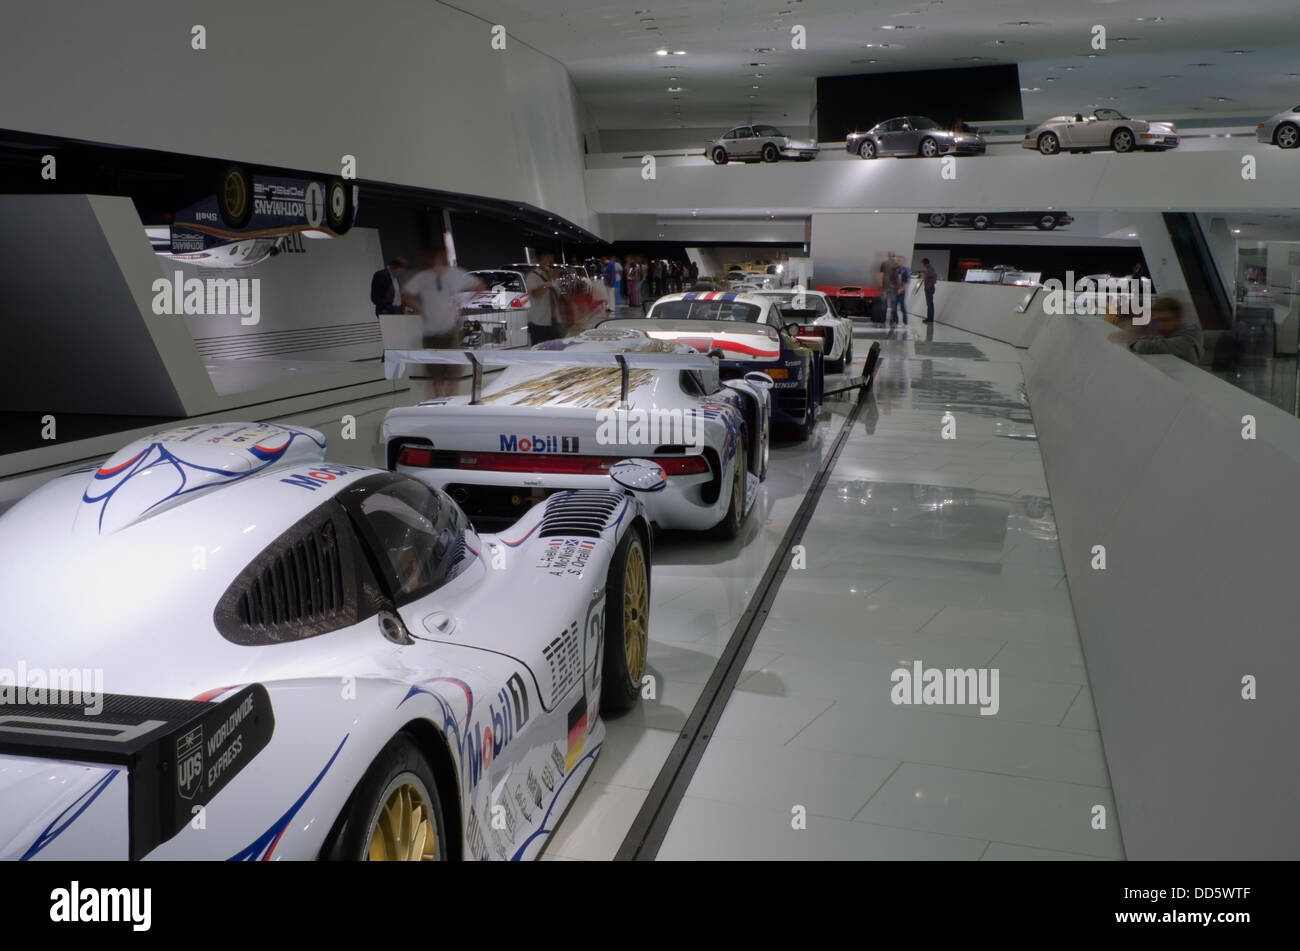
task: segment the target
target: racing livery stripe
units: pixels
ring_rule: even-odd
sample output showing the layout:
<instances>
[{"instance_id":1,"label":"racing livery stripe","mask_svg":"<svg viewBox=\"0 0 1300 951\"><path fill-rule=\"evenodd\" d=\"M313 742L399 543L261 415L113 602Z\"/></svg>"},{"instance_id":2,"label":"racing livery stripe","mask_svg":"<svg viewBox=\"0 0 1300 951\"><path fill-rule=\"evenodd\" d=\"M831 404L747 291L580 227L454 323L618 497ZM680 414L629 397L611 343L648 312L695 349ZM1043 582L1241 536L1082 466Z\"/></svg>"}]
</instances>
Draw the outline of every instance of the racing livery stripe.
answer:
<instances>
[{"instance_id":1,"label":"racing livery stripe","mask_svg":"<svg viewBox=\"0 0 1300 951\"><path fill-rule=\"evenodd\" d=\"M173 229L195 231L217 237L239 239L280 236L295 232L316 231L338 236L323 220L320 225L314 226L305 223L301 224L277 226L272 228L232 231L194 222L179 222L172 225Z\"/></svg>"},{"instance_id":2,"label":"racing livery stripe","mask_svg":"<svg viewBox=\"0 0 1300 951\"><path fill-rule=\"evenodd\" d=\"M244 849L230 857L229 861L268 861L288 825L322 780L334 763L350 735L346 734L326 764L305 791L271 827Z\"/></svg>"},{"instance_id":3,"label":"racing livery stripe","mask_svg":"<svg viewBox=\"0 0 1300 951\"><path fill-rule=\"evenodd\" d=\"M67 807L44 829L24 854L20 857L19 861L27 861L47 846L63 832L86 810L111 782L121 770L114 769ZM75 807L76 811L64 822L56 828L53 828Z\"/></svg>"},{"instance_id":4,"label":"racing livery stripe","mask_svg":"<svg viewBox=\"0 0 1300 951\"><path fill-rule=\"evenodd\" d=\"M513 542L502 539L502 542L509 547L517 547L525 541L535 532L540 528L541 522L540 519L537 524L526 534L521 538Z\"/></svg>"},{"instance_id":5,"label":"racing livery stripe","mask_svg":"<svg viewBox=\"0 0 1300 951\"><path fill-rule=\"evenodd\" d=\"M571 778L579 772L578 767L588 760L594 758L599 752L603 745L602 743L589 750L574 766L557 787L545 814L537 830L525 839L511 859L513 861L519 861L530 843L535 839L541 836L547 835L554 830L546 828L546 824L565 786Z\"/></svg>"}]
</instances>

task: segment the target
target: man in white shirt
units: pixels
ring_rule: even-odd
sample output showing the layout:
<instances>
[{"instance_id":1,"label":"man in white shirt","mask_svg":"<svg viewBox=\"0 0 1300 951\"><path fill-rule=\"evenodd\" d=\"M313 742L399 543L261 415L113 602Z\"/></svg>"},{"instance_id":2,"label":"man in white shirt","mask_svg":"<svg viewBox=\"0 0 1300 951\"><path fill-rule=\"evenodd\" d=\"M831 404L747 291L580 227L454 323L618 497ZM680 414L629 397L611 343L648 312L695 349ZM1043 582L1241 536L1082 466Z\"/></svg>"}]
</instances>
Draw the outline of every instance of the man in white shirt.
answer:
<instances>
[{"instance_id":1,"label":"man in white shirt","mask_svg":"<svg viewBox=\"0 0 1300 951\"><path fill-rule=\"evenodd\" d=\"M555 286L556 276L553 270L554 254L545 250L538 256L538 266L527 273L525 281L530 300L528 319L530 343L534 345L547 340L557 339L562 336L557 306L558 302L558 291Z\"/></svg>"},{"instance_id":2,"label":"man in white shirt","mask_svg":"<svg viewBox=\"0 0 1300 951\"><path fill-rule=\"evenodd\" d=\"M459 293L467 291L481 291L486 287L477 277L449 264L446 248L421 251L420 260L425 267L411 278L402 289L402 301L421 316L424 349L460 349L462 341ZM453 395L457 386L457 374L453 365L429 365L433 394L437 397Z\"/></svg>"}]
</instances>

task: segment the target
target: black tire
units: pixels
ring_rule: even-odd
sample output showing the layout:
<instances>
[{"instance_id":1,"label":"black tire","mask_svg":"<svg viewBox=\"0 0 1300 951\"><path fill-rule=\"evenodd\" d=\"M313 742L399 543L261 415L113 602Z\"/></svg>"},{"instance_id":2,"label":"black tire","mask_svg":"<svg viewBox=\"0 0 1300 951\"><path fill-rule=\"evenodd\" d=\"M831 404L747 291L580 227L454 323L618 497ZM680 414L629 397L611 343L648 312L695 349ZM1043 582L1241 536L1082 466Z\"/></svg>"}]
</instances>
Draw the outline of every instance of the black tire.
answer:
<instances>
[{"instance_id":1,"label":"black tire","mask_svg":"<svg viewBox=\"0 0 1300 951\"><path fill-rule=\"evenodd\" d=\"M725 165L728 161L728 154L724 147L719 146L714 149L711 157L715 165Z\"/></svg>"},{"instance_id":2,"label":"black tire","mask_svg":"<svg viewBox=\"0 0 1300 951\"><path fill-rule=\"evenodd\" d=\"M973 228L976 230L986 230L989 224L989 218L985 215L974 215L971 222Z\"/></svg>"},{"instance_id":3,"label":"black tire","mask_svg":"<svg viewBox=\"0 0 1300 951\"><path fill-rule=\"evenodd\" d=\"M422 797L435 837L433 854L421 860L444 860L448 855L448 842L444 815L431 766L411 736L401 732L387 744L372 763L346 804L326 857L332 860L357 861L386 860L381 847L386 844L391 850L395 843L390 839L371 844L379 827L383 808L405 785ZM397 844L397 855L409 852ZM393 852L386 857L395 861Z\"/></svg>"},{"instance_id":4,"label":"black tire","mask_svg":"<svg viewBox=\"0 0 1300 951\"><path fill-rule=\"evenodd\" d=\"M852 368L853 360L853 343L851 335L846 350L843 362L843 369L847 371Z\"/></svg>"},{"instance_id":5,"label":"black tire","mask_svg":"<svg viewBox=\"0 0 1300 951\"><path fill-rule=\"evenodd\" d=\"M1283 122L1277 127L1274 133L1274 142L1279 148L1288 149L1293 149L1300 146L1300 127L1291 122Z\"/></svg>"},{"instance_id":6,"label":"black tire","mask_svg":"<svg viewBox=\"0 0 1300 951\"><path fill-rule=\"evenodd\" d=\"M1035 225L1041 230L1049 231L1055 229L1057 221L1056 216L1048 214L1040 216Z\"/></svg>"},{"instance_id":7,"label":"black tire","mask_svg":"<svg viewBox=\"0 0 1300 951\"><path fill-rule=\"evenodd\" d=\"M645 541L634 525L620 542L611 561L607 578L600 706L602 714L621 714L635 706L640 696L648 643L650 580L649 559ZM631 610L627 598L629 590L629 569L632 575L633 598L639 605ZM639 582L644 598L634 588Z\"/></svg>"},{"instance_id":8,"label":"black tire","mask_svg":"<svg viewBox=\"0 0 1300 951\"><path fill-rule=\"evenodd\" d=\"M1114 152L1122 154L1133 151L1135 144L1134 134L1126 128L1122 128L1114 131L1111 138L1111 148Z\"/></svg>"},{"instance_id":9,"label":"black tire","mask_svg":"<svg viewBox=\"0 0 1300 951\"><path fill-rule=\"evenodd\" d=\"M948 218L947 214L938 213L929 215L928 222L931 228L942 228L946 226L948 222Z\"/></svg>"},{"instance_id":10,"label":"black tire","mask_svg":"<svg viewBox=\"0 0 1300 951\"><path fill-rule=\"evenodd\" d=\"M326 225L337 235L345 234L352 226L354 214L353 197L353 188L341 179L331 179L326 187L325 194Z\"/></svg>"},{"instance_id":11,"label":"black tire","mask_svg":"<svg viewBox=\"0 0 1300 951\"><path fill-rule=\"evenodd\" d=\"M1060 141L1058 136L1051 132L1044 132L1039 137L1037 141L1037 147L1041 154L1048 155L1055 155L1060 153Z\"/></svg>"},{"instance_id":12,"label":"black tire","mask_svg":"<svg viewBox=\"0 0 1300 951\"><path fill-rule=\"evenodd\" d=\"M771 143L766 143L761 150L761 157L763 162L770 163L776 163L779 159L779 151L775 144Z\"/></svg>"},{"instance_id":13,"label":"black tire","mask_svg":"<svg viewBox=\"0 0 1300 951\"><path fill-rule=\"evenodd\" d=\"M726 515L715 527L718 537L725 539L733 539L738 536L744 523L745 509L744 510L747 465L746 442L743 430L738 437L735 459L736 463L729 492L730 499Z\"/></svg>"},{"instance_id":14,"label":"black tire","mask_svg":"<svg viewBox=\"0 0 1300 951\"><path fill-rule=\"evenodd\" d=\"M919 145L918 152L918 156L930 158L938 157L940 151L938 143L933 137L928 136L923 138Z\"/></svg>"},{"instance_id":15,"label":"black tire","mask_svg":"<svg viewBox=\"0 0 1300 951\"><path fill-rule=\"evenodd\" d=\"M769 409L769 415L760 438L761 442L756 451L758 459L758 476L760 483L765 482L767 477L770 453L771 431L771 418Z\"/></svg>"},{"instance_id":16,"label":"black tire","mask_svg":"<svg viewBox=\"0 0 1300 951\"><path fill-rule=\"evenodd\" d=\"M240 165L225 166L219 174L216 193L218 212L222 224L229 228L236 229L244 227L252 216L254 206L253 185L251 177Z\"/></svg>"},{"instance_id":17,"label":"black tire","mask_svg":"<svg viewBox=\"0 0 1300 951\"><path fill-rule=\"evenodd\" d=\"M878 152L876 146L873 140L869 139L864 139L858 147L858 155L863 159L876 159Z\"/></svg>"}]
</instances>

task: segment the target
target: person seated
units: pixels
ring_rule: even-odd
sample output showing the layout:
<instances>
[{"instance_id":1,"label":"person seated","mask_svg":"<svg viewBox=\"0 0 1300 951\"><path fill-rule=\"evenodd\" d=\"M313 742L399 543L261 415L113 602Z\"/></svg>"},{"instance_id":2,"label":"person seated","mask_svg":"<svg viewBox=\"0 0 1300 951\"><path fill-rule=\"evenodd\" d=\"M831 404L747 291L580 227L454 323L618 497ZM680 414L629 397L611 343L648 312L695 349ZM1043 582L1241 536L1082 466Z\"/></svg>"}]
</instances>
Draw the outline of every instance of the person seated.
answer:
<instances>
[{"instance_id":1,"label":"person seated","mask_svg":"<svg viewBox=\"0 0 1300 951\"><path fill-rule=\"evenodd\" d=\"M1159 297L1151 304L1151 332L1139 336L1129 329L1115 336L1122 341L1127 341L1129 351L1140 354L1171 354L1199 367L1204 349L1203 332L1194 317L1184 317L1182 305L1176 298Z\"/></svg>"}]
</instances>

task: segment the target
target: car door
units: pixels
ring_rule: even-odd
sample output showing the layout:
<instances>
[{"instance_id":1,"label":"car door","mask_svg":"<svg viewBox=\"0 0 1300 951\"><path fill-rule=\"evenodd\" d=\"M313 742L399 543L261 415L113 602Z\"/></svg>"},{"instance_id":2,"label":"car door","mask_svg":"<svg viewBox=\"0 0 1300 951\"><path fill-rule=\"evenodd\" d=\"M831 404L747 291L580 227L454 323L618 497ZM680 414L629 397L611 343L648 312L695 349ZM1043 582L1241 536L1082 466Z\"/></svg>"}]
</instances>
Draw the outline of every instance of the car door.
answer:
<instances>
[{"instance_id":1,"label":"car door","mask_svg":"<svg viewBox=\"0 0 1300 951\"><path fill-rule=\"evenodd\" d=\"M896 118L883 123L878 137L879 149L879 155L894 155L899 154L901 145L900 141L903 134L904 119Z\"/></svg>"},{"instance_id":2,"label":"car door","mask_svg":"<svg viewBox=\"0 0 1300 951\"><path fill-rule=\"evenodd\" d=\"M1076 123L1076 143L1082 147L1091 148L1103 147L1109 144L1110 136L1114 123L1106 120L1099 119L1094 115L1085 117L1084 122Z\"/></svg>"},{"instance_id":3,"label":"car door","mask_svg":"<svg viewBox=\"0 0 1300 951\"><path fill-rule=\"evenodd\" d=\"M737 158L747 159L757 156L757 146L752 127L746 126L734 129L735 137L733 143L727 150Z\"/></svg>"}]
</instances>

